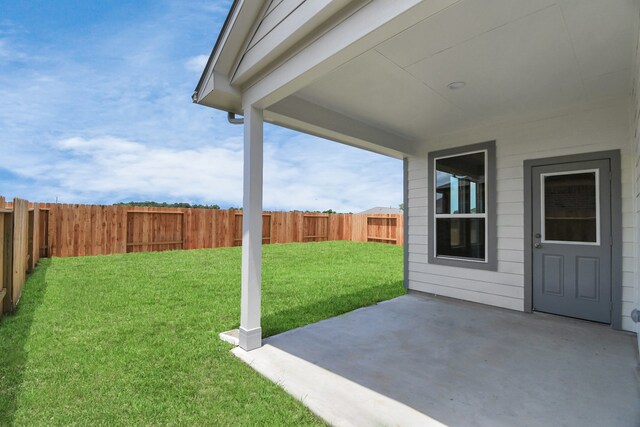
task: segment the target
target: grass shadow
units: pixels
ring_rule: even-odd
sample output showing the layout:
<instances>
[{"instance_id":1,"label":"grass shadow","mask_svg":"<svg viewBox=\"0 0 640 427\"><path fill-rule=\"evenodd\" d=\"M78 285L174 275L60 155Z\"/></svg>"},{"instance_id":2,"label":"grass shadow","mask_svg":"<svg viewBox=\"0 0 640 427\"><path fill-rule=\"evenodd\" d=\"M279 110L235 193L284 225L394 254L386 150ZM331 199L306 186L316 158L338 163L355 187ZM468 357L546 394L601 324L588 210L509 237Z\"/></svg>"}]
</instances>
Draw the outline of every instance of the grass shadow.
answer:
<instances>
[{"instance_id":1,"label":"grass shadow","mask_svg":"<svg viewBox=\"0 0 640 427\"><path fill-rule=\"evenodd\" d=\"M25 347L30 335L32 325L36 312L43 302L47 287L46 276L47 271L51 264L51 259L42 259L39 264L29 276L23 288L23 293L17 308L14 312L6 315L0 320L0 425L12 425L17 406L18 395L23 382L24 371L28 360L28 354Z\"/></svg>"},{"instance_id":2,"label":"grass shadow","mask_svg":"<svg viewBox=\"0 0 640 427\"><path fill-rule=\"evenodd\" d=\"M335 295L328 298L314 301L308 304L290 307L283 310L272 312L268 312L268 301L265 301L265 307L267 312L262 318L263 337L271 336L326 319L344 314L354 310L394 298L406 294L402 280L397 283L385 283L380 285L368 287L355 292Z\"/></svg>"}]
</instances>

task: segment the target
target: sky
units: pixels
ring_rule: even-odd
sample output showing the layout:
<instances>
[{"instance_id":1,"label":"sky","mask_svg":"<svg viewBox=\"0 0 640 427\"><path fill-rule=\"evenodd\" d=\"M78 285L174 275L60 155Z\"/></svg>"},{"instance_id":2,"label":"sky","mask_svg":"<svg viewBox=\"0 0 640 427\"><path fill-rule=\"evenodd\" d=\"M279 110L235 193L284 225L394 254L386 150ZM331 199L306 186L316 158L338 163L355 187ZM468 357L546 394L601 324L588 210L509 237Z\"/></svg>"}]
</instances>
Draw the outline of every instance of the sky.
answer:
<instances>
[{"instance_id":1,"label":"sky","mask_svg":"<svg viewBox=\"0 0 640 427\"><path fill-rule=\"evenodd\" d=\"M229 9L231 0L121 0L117 1L61 0L0 0L0 195L44 202L107 204L146 200L220 205L224 208L242 205L242 126L229 125L223 112L191 103L191 96ZM270 125L264 125L264 210L335 210L341 212L358 212L375 206L396 207L402 202L402 161Z\"/></svg>"}]
</instances>

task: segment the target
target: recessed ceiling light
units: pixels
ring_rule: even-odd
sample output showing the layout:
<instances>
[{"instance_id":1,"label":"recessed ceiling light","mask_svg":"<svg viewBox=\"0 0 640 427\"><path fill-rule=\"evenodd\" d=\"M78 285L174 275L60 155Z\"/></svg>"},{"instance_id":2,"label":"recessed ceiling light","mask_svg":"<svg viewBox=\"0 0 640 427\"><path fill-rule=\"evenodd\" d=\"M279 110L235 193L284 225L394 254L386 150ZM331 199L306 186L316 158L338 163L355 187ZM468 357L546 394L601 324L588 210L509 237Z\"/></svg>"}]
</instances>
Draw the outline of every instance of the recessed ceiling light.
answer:
<instances>
[{"instance_id":1,"label":"recessed ceiling light","mask_svg":"<svg viewBox=\"0 0 640 427\"><path fill-rule=\"evenodd\" d=\"M462 81L457 81L450 83L446 86L451 90L457 90L463 88L465 85L466 87L466 82Z\"/></svg>"}]
</instances>

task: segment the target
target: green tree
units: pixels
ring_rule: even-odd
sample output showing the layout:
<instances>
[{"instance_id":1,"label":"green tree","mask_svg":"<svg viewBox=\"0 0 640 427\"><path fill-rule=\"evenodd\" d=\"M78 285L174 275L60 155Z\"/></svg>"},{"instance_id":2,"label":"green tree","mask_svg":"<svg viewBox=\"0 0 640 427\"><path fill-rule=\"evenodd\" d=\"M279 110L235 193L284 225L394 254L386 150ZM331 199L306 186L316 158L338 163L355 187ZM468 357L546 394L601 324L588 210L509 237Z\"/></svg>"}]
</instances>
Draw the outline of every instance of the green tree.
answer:
<instances>
[{"instance_id":1,"label":"green tree","mask_svg":"<svg viewBox=\"0 0 640 427\"><path fill-rule=\"evenodd\" d=\"M176 208L188 208L211 209L220 209L220 206L216 204L209 205L203 204L196 204L192 205L186 202L172 203L162 202L148 201L136 202L132 201L128 202L115 203L114 205L123 206L146 207Z\"/></svg>"}]
</instances>

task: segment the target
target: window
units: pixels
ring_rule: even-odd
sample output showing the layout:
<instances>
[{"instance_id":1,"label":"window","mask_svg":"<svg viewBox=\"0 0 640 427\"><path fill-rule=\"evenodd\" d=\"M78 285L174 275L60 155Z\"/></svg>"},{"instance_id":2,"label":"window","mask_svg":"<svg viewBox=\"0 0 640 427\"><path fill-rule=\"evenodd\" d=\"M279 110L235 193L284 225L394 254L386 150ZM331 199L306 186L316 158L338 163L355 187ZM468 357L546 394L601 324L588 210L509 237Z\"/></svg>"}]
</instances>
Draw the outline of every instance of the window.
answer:
<instances>
[{"instance_id":1,"label":"window","mask_svg":"<svg viewBox=\"0 0 640 427\"><path fill-rule=\"evenodd\" d=\"M495 270L495 187L494 183L495 143L491 142L432 153L429 156L430 176L429 197L430 202L429 245L429 263Z\"/></svg>"},{"instance_id":2,"label":"window","mask_svg":"<svg viewBox=\"0 0 640 427\"><path fill-rule=\"evenodd\" d=\"M542 242L559 243L590 244L599 245L600 225L598 204L599 196L599 169L578 171L545 174L541 175L541 183L542 195L541 206L544 220L541 225Z\"/></svg>"}]
</instances>

